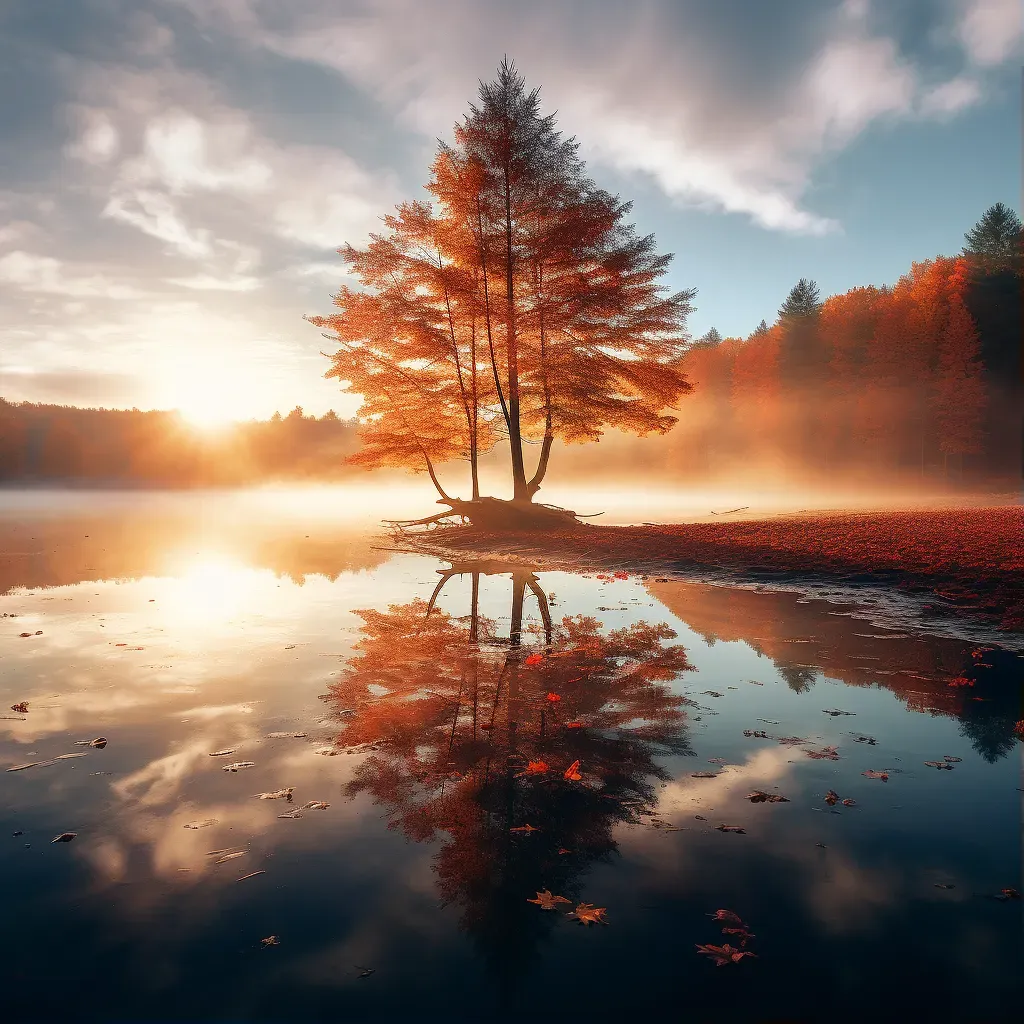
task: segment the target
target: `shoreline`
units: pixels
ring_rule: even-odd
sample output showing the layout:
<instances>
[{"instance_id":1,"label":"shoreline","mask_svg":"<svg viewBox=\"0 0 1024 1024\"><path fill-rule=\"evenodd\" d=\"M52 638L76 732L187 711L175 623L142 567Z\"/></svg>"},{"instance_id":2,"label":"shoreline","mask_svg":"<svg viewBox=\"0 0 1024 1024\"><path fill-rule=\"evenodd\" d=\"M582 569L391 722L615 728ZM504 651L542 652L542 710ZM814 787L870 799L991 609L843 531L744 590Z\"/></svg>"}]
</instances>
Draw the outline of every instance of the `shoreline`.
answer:
<instances>
[{"instance_id":1,"label":"shoreline","mask_svg":"<svg viewBox=\"0 0 1024 1024\"><path fill-rule=\"evenodd\" d=\"M749 589L799 592L846 608L848 613L881 627L908 628L941 635L978 638L978 629L1003 646L1024 649L1024 511L1018 506L836 513L729 522L655 526L601 526L586 524L564 530L497 532L459 526L395 535L407 549L456 563L472 558L496 559L547 571L614 572Z\"/></svg>"}]
</instances>

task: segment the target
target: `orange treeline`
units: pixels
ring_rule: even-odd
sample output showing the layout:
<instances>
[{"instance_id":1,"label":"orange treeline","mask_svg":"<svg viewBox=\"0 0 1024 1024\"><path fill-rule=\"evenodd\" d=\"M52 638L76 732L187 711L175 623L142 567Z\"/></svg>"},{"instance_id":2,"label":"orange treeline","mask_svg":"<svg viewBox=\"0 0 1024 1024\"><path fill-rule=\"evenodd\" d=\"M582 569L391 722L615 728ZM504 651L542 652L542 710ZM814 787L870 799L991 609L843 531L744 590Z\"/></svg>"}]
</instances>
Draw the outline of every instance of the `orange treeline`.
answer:
<instances>
[{"instance_id":1,"label":"orange treeline","mask_svg":"<svg viewBox=\"0 0 1024 1024\"><path fill-rule=\"evenodd\" d=\"M762 327L746 340L734 338L690 347L683 368L696 389L669 444L668 466L684 475L734 474L738 464L773 466L791 476L820 477L855 469L867 473L960 476L967 467L975 477L1019 473L1020 424L1019 397L1020 326L1006 325L1010 289L1019 296L1019 284L1013 275L979 275L968 257L940 258L918 263L892 287L860 287L827 299L810 315Z\"/></svg>"},{"instance_id":2,"label":"orange treeline","mask_svg":"<svg viewBox=\"0 0 1024 1024\"><path fill-rule=\"evenodd\" d=\"M0 482L46 482L183 487L234 485L276 480L329 479L352 475L344 460L358 448L355 424L339 419L332 411L321 418L305 416L299 407L287 416L234 424L212 433L194 429L175 412L95 409L0 401Z\"/></svg>"}]
</instances>

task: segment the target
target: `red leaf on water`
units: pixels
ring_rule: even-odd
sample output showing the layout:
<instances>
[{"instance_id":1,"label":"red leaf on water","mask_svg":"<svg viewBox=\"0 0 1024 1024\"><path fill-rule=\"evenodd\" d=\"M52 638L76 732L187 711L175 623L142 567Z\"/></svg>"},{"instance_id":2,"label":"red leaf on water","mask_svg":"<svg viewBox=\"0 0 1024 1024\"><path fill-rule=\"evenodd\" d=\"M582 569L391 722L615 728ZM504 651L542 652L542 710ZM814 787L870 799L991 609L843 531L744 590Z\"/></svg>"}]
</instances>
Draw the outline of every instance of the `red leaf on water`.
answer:
<instances>
[{"instance_id":1,"label":"red leaf on water","mask_svg":"<svg viewBox=\"0 0 1024 1024\"><path fill-rule=\"evenodd\" d=\"M580 781L582 777L579 770L581 765L581 761L577 759L565 770L564 775L565 780L570 781Z\"/></svg>"},{"instance_id":2,"label":"red leaf on water","mask_svg":"<svg viewBox=\"0 0 1024 1024\"><path fill-rule=\"evenodd\" d=\"M888 772L880 772L873 770L867 770L861 773L864 776L873 779L879 779L883 781L888 781Z\"/></svg>"}]
</instances>

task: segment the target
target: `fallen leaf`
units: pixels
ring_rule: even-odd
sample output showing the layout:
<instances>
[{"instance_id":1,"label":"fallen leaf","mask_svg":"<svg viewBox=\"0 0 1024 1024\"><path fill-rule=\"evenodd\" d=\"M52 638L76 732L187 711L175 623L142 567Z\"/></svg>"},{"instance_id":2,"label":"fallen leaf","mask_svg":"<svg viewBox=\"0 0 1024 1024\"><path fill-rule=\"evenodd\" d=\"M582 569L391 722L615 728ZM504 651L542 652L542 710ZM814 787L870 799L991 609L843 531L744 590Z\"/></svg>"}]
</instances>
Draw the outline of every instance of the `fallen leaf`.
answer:
<instances>
[{"instance_id":1,"label":"fallen leaf","mask_svg":"<svg viewBox=\"0 0 1024 1024\"><path fill-rule=\"evenodd\" d=\"M531 666L539 664L544 660L543 655L539 654L531 654L524 661L524 665Z\"/></svg>"},{"instance_id":2,"label":"fallen leaf","mask_svg":"<svg viewBox=\"0 0 1024 1024\"><path fill-rule=\"evenodd\" d=\"M225 863L243 856L245 855L245 851L235 851L237 852L224 853L213 862L217 864Z\"/></svg>"},{"instance_id":3,"label":"fallen leaf","mask_svg":"<svg viewBox=\"0 0 1024 1024\"><path fill-rule=\"evenodd\" d=\"M303 809L309 809L324 810L329 808L330 804L324 801L310 801L303 805Z\"/></svg>"},{"instance_id":4,"label":"fallen leaf","mask_svg":"<svg viewBox=\"0 0 1024 1024\"><path fill-rule=\"evenodd\" d=\"M578 721L574 721L565 723L565 728L570 729L578 729L583 728L583 723Z\"/></svg>"},{"instance_id":5,"label":"fallen leaf","mask_svg":"<svg viewBox=\"0 0 1024 1024\"><path fill-rule=\"evenodd\" d=\"M28 702L21 702L10 706L10 709L15 712L21 714L27 714L28 710Z\"/></svg>"},{"instance_id":6,"label":"fallen leaf","mask_svg":"<svg viewBox=\"0 0 1024 1024\"><path fill-rule=\"evenodd\" d=\"M279 945L280 943L279 937L275 935L272 935L265 938L261 939L261 946L264 948L272 946Z\"/></svg>"},{"instance_id":7,"label":"fallen leaf","mask_svg":"<svg viewBox=\"0 0 1024 1024\"><path fill-rule=\"evenodd\" d=\"M607 908L600 908L588 903L580 903L574 910L566 915L575 918L578 923L586 925L597 923L604 925L608 923L604 917Z\"/></svg>"},{"instance_id":8,"label":"fallen leaf","mask_svg":"<svg viewBox=\"0 0 1024 1024\"><path fill-rule=\"evenodd\" d=\"M952 764L945 761L924 761L924 765L938 769L951 770L953 768Z\"/></svg>"},{"instance_id":9,"label":"fallen leaf","mask_svg":"<svg viewBox=\"0 0 1024 1024\"><path fill-rule=\"evenodd\" d=\"M945 890L951 890L955 888L955 885L948 883L935 883L934 887Z\"/></svg>"},{"instance_id":10,"label":"fallen leaf","mask_svg":"<svg viewBox=\"0 0 1024 1024\"><path fill-rule=\"evenodd\" d=\"M713 920L719 922L725 922L726 924L738 927L743 927L744 923L736 913L728 910L721 909L708 916Z\"/></svg>"},{"instance_id":11,"label":"fallen leaf","mask_svg":"<svg viewBox=\"0 0 1024 1024\"><path fill-rule=\"evenodd\" d=\"M746 927L723 927L722 934L738 936L741 946L745 946L748 941L757 936L748 931Z\"/></svg>"},{"instance_id":12,"label":"fallen leaf","mask_svg":"<svg viewBox=\"0 0 1024 1024\"><path fill-rule=\"evenodd\" d=\"M303 732L274 732L267 734L267 738L277 739L280 738L306 738L307 734Z\"/></svg>"},{"instance_id":13,"label":"fallen leaf","mask_svg":"<svg viewBox=\"0 0 1024 1024\"><path fill-rule=\"evenodd\" d=\"M720 765L724 765L728 763L726 759L722 758L712 758L708 759L708 763L716 764Z\"/></svg>"},{"instance_id":14,"label":"fallen leaf","mask_svg":"<svg viewBox=\"0 0 1024 1024\"><path fill-rule=\"evenodd\" d=\"M516 777L520 777L526 775L536 775L546 773L549 769L549 765L542 761L529 761L525 769L521 772L517 773Z\"/></svg>"},{"instance_id":15,"label":"fallen leaf","mask_svg":"<svg viewBox=\"0 0 1024 1024\"><path fill-rule=\"evenodd\" d=\"M827 709L822 712L834 717L841 716L854 716L856 713L844 711L836 709Z\"/></svg>"},{"instance_id":16,"label":"fallen leaf","mask_svg":"<svg viewBox=\"0 0 1024 1024\"><path fill-rule=\"evenodd\" d=\"M215 819L208 819L204 821L187 823L182 827L192 830L197 830L215 824L217 820Z\"/></svg>"},{"instance_id":17,"label":"fallen leaf","mask_svg":"<svg viewBox=\"0 0 1024 1024\"><path fill-rule=\"evenodd\" d=\"M369 968L360 967L359 965L352 965L361 972L358 976L361 979L366 978L370 976L375 973L375 969Z\"/></svg>"},{"instance_id":18,"label":"fallen leaf","mask_svg":"<svg viewBox=\"0 0 1024 1024\"><path fill-rule=\"evenodd\" d=\"M732 963L737 963L745 957L755 957L754 953L737 949L728 944L718 946L711 944L702 945L698 944L696 947L698 951L711 957L715 962L717 967Z\"/></svg>"},{"instance_id":19,"label":"fallen leaf","mask_svg":"<svg viewBox=\"0 0 1024 1024\"><path fill-rule=\"evenodd\" d=\"M561 896L554 895L548 890L538 891L535 899L529 899L526 901L540 906L544 910L555 910L558 904L563 903L568 905L571 901Z\"/></svg>"},{"instance_id":20,"label":"fallen leaf","mask_svg":"<svg viewBox=\"0 0 1024 1024\"><path fill-rule=\"evenodd\" d=\"M745 828L735 825L718 824L720 825L715 826L716 830L723 832L728 832L740 834L746 834Z\"/></svg>"},{"instance_id":21,"label":"fallen leaf","mask_svg":"<svg viewBox=\"0 0 1024 1024\"><path fill-rule=\"evenodd\" d=\"M236 772L243 769L255 766L255 762L247 761L240 762L236 762L222 766L222 770L229 772Z\"/></svg>"},{"instance_id":22,"label":"fallen leaf","mask_svg":"<svg viewBox=\"0 0 1024 1024\"><path fill-rule=\"evenodd\" d=\"M102 749L106 747L108 740L104 737L99 737L89 741L76 741L76 745L90 746L95 748Z\"/></svg>"},{"instance_id":23,"label":"fallen leaf","mask_svg":"<svg viewBox=\"0 0 1024 1024\"><path fill-rule=\"evenodd\" d=\"M51 841L51 843L69 843L77 837L77 833L69 832L64 832L55 837Z\"/></svg>"},{"instance_id":24,"label":"fallen leaf","mask_svg":"<svg viewBox=\"0 0 1024 1024\"><path fill-rule=\"evenodd\" d=\"M830 789L826 794L824 799L826 803L830 806L834 806L839 799L838 795L835 791Z\"/></svg>"},{"instance_id":25,"label":"fallen leaf","mask_svg":"<svg viewBox=\"0 0 1024 1024\"><path fill-rule=\"evenodd\" d=\"M719 773L713 772L701 771L699 772L691 773L691 778L704 779L717 778Z\"/></svg>"},{"instance_id":26,"label":"fallen leaf","mask_svg":"<svg viewBox=\"0 0 1024 1024\"><path fill-rule=\"evenodd\" d=\"M278 791L257 794L257 798L261 800L268 800L285 799L290 801L295 787L289 787Z\"/></svg>"},{"instance_id":27,"label":"fallen leaf","mask_svg":"<svg viewBox=\"0 0 1024 1024\"><path fill-rule=\"evenodd\" d=\"M767 734L765 731L757 730L744 730L742 734L746 737L761 738L767 738Z\"/></svg>"},{"instance_id":28,"label":"fallen leaf","mask_svg":"<svg viewBox=\"0 0 1024 1024\"><path fill-rule=\"evenodd\" d=\"M566 781L580 781L582 777L580 771L581 762L576 760L564 771L563 776Z\"/></svg>"},{"instance_id":29,"label":"fallen leaf","mask_svg":"<svg viewBox=\"0 0 1024 1024\"><path fill-rule=\"evenodd\" d=\"M288 812L277 815L278 818L284 818L293 819L302 817L301 811L297 809Z\"/></svg>"},{"instance_id":30,"label":"fallen leaf","mask_svg":"<svg viewBox=\"0 0 1024 1024\"><path fill-rule=\"evenodd\" d=\"M963 759L959 757L949 756L951 755L945 755L944 758L945 761L951 763L960 763Z\"/></svg>"},{"instance_id":31,"label":"fallen leaf","mask_svg":"<svg viewBox=\"0 0 1024 1024\"><path fill-rule=\"evenodd\" d=\"M565 855L570 854L573 852L566 848L559 848L558 855Z\"/></svg>"},{"instance_id":32,"label":"fallen leaf","mask_svg":"<svg viewBox=\"0 0 1024 1024\"><path fill-rule=\"evenodd\" d=\"M790 802L789 799L777 794L771 794L760 791L754 791L748 795L748 799L753 803L770 802L768 803Z\"/></svg>"},{"instance_id":33,"label":"fallen leaf","mask_svg":"<svg viewBox=\"0 0 1024 1024\"><path fill-rule=\"evenodd\" d=\"M805 753L813 759L822 759L839 760L840 758L836 747L832 746L828 746L816 751L812 750L806 750Z\"/></svg>"},{"instance_id":34,"label":"fallen leaf","mask_svg":"<svg viewBox=\"0 0 1024 1024\"><path fill-rule=\"evenodd\" d=\"M873 770L867 770L860 773L865 777L873 779L879 779L883 781L888 781L888 772L880 772Z\"/></svg>"},{"instance_id":35,"label":"fallen leaf","mask_svg":"<svg viewBox=\"0 0 1024 1024\"><path fill-rule=\"evenodd\" d=\"M512 833L520 833L527 834L541 830L527 823L523 826L515 827L508 829Z\"/></svg>"},{"instance_id":36,"label":"fallen leaf","mask_svg":"<svg viewBox=\"0 0 1024 1024\"><path fill-rule=\"evenodd\" d=\"M860 735L855 738L855 742L865 742L871 745L876 745L876 741L875 738L868 736L860 736Z\"/></svg>"},{"instance_id":37,"label":"fallen leaf","mask_svg":"<svg viewBox=\"0 0 1024 1024\"><path fill-rule=\"evenodd\" d=\"M546 696L546 700L553 703L561 701L561 696L553 692L549 692Z\"/></svg>"},{"instance_id":38,"label":"fallen leaf","mask_svg":"<svg viewBox=\"0 0 1024 1024\"><path fill-rule=\"evenodd\" d=\"M15 772L38 766L49 766L63 760L87 756L86 752L75 752L71 753L67 753L45 760L10 767L5 771L10 772Z\"/></svg>"},{"instance_id":39,"label":"fallen leaf","mask_svg":"<svg viewBox=\"0 0 1024 1024\"><path fill-rule=\"evenodd\" d=\"M1014 900L1022 898L1020 894L1015 888L1002 888L996 898L1002 900Z\"/></svg>"},{"instance_id":40,"label":"fallen leaf","mask_svg":"<svg viewBox=\"0 0 1024 1024\"><path fill-rule=\"evenodd\" d=\"M255 871L251 872L237 879L236 881L243 881L251 878L266 873L264 869L262 869Z\"/></svg>"},{"instance_id":41,"label":"fallen leaf","mask_svg":"<svg viewBox=\"0 0 1024 1024\"><path fill-rule=\"evenodd\" d=\"M210 752L208 756L223 756L231 754L235 752L235 748L228 748L230 749L219 750L214 752Z\"/></svg>"},{"instance_id":42,"label":"fallen leaf","mask_svg":"<svg viewBox=\"0 0 1024 1024\"><path fill-rule=\"evenodd\" d=\"M857 806L857 801L850 798L842 799L842 803L844 806L851 807Z\"/></svg>"},{"instance_id":43,"label":"fallen leaf","mask_svg":"<svg viewBox=\"0 0 1024 1024\"><path fill-rule=\"evenodd\" d=\"M701 695L707 695L720 698L724 695L720 692L714 691L703 691Z\"/></svg>"}]
</instances>

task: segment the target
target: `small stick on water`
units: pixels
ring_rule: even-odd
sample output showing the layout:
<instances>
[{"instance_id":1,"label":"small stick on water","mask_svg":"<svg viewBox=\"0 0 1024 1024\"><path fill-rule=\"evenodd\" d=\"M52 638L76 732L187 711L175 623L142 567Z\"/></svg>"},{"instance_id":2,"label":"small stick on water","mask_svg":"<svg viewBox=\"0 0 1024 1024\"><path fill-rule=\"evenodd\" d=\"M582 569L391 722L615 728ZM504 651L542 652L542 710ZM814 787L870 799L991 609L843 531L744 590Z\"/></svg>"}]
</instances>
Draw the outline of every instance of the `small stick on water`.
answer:
<instances>
[{"instance_id":1,"label":"small stick on water","mask_svg":"<svg viewBox=\"0 0 1024 1024\"><path fill-rule=\"evenodd\" d=\"M266 873L265 870L261 869L250 873L240 877L236 881L243 881L256 876Z\"/></svg>"}]
</instances>

